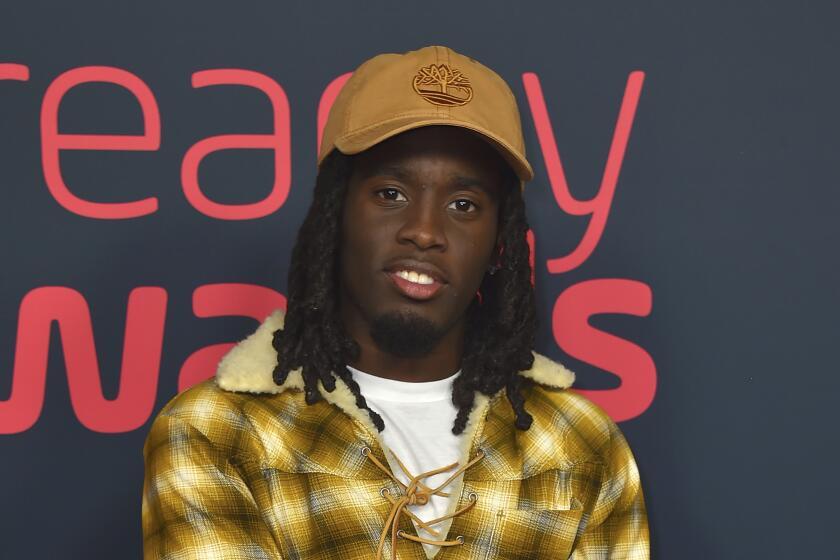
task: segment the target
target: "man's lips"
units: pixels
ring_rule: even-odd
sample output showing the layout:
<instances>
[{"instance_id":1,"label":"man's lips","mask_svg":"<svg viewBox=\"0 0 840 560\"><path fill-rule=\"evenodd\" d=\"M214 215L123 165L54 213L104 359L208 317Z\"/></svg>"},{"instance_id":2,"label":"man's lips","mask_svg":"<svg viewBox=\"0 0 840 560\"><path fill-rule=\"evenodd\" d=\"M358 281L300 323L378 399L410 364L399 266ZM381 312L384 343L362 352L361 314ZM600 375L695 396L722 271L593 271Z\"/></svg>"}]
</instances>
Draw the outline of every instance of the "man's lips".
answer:
<instances>
[{"instance_id":1,"label":"man's lips","mask_svg":"<svg viewBox=\"0 0 840 560\"><path fill-rule=\"evenodd\" d=\"M442 270L431 262L407 258L397 258L387 263L384 270L393 283L399 293L411 299L422 301L429 300L436 296L440 289L446 285L448 281Z\"/></svg>"},{"instance_id":2,"label":"man's lips","mask_svg":"<svg viewBox=\"0 0 840 560\"><path fill-rule=\"evenodd\" d=\"M428 276L423 279L428 283L415 282L400 275L400 271L395 272L387 272L388 276L392 281L400 293L414 300L424 301L433 298L444 285L442 282ZM431 283L427 282L431 279Z\"/></svg>"},{"instance_id":3,"label":"man's lips","mask_svg":"<svg viewBox=\"0 0 840 560\"><path fill-rule=\"evenodd\" d=\"M418 260L410 258L399 258L387 262L384 271L388 273L411 272L427 276L439 283L444 284L448 283L448 278L440 268L430 262Z\"/></svg>"}]
</instances>

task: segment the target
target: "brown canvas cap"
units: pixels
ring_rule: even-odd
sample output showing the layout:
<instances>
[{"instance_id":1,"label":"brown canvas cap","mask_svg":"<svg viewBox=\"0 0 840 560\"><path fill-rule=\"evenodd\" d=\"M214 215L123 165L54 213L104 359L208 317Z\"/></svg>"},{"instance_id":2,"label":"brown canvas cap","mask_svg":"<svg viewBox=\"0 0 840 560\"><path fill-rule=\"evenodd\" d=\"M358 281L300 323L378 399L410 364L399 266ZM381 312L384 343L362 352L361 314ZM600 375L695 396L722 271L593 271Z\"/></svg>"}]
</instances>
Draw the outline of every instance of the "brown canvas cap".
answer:
<instances>
[{"instance_id":1,"label":"brown canvas cap","mask_svg":"<svg viewBox=\"0 0 840 560\"><path fill-rule=\"evenodd\" d=\"M478 133L494 147L510 165L523 183L533 178L533 171L526 158L519 111L513 94L506 82L492 70L472 59L443 46L429 46L403 54L386 53L378 55L366 61L357 68L338 95L330 111L323 133L318 160L319 165L334 148L345 154L357 154L401 132L429 125L446 125L462 127Z\"/></svg>"}]
</instances>

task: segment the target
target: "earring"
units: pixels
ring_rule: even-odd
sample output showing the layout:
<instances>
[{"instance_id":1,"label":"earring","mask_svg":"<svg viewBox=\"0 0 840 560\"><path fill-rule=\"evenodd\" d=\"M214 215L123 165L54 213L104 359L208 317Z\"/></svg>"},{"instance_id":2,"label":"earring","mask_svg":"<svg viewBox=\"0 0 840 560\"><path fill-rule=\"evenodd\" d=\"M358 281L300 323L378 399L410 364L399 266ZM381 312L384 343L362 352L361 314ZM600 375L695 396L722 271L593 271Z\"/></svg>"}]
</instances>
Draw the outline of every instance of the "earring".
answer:
<instances>
[{"instance_id":1,"label":"earring","mask_svg":"<svg viewBox=\"0 0 840 560\"><path fill-rule=\"evenodd\" d=\"M504 247L500 247L497 251L495 264L488 266L487 273L492 276L502 268L501 263L501 258L504 251Z\"/></svg>"}]
</instances>

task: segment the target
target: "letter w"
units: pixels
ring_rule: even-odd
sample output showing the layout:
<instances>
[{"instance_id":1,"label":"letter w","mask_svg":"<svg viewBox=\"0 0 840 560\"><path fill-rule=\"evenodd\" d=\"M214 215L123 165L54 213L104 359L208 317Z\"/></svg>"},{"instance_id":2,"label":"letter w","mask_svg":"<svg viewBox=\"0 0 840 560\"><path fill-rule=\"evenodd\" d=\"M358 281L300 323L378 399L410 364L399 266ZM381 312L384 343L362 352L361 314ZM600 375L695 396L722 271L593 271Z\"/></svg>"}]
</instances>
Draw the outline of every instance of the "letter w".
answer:
<instances>
[{"instance_id":1,"label":"letter w","mask_svg":"<svg viewBox=\"0 0 840 560\"><path fill-rule=\"evenodd\" d=\"M129 294L119 390L116 399L104 399L88 304L81 293L70 288L57 286L35 288L25 295L20 306L10 399L0 402L0 434L14 434L28 430L38 420L43 406L51 325L54 320L58 323L68 380L71 404L81 424L94 432L115 433L130 431L143 425L151 414L155 403L167 302L167 291L158 287L138 287Z\"/></svg>"}]
</instances>

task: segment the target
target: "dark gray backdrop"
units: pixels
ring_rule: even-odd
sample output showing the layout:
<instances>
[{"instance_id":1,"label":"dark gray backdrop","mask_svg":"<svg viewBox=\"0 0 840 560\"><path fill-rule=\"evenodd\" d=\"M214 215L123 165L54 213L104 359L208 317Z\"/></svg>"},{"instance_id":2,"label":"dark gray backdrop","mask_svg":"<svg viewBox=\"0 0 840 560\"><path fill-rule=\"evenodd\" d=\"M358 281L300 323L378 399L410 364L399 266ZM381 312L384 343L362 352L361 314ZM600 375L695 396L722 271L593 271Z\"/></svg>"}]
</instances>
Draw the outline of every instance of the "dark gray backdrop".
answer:
<instances>
[{"instance_id":1,"label":"dark gray backdrop","mask_svg":"<svg viewBox=\"0 0 840 560\"><path fill-rule=\"evenodd\" d=\"M0 306L0 401L9 398L21 297L39 286L69 286L84 294L90 308L105 395L117 395L127 293L137 286L164 286L169 297L156 411L176 392L178 370L187 356L202 346L241 339L257 325L248 318L198 319L191 310L192 291L202 284L243 281L285 291L288 255L314 179L317 102L328 82L376 53L443 43L490 65L510 82L521 106L528 149L537 176L526 192L531 221L538 238L537 275L542 323L538 349L570 366L588 388L609 387L616 379L562 353L550 333L550 311L563 288L588 279L619 277L648 283L654 295L650 316L600 315L591 324L642 346L655 360L658 376L657 398L643 415L621 425L637 457L647 496L655 558L826 558L834 548L838 484L834 402L837 397L838 223L838 8L834 2L461 2L457 3L299 2L36 3L14 0L4 3L0 20L0 62L27 64L32 74L28 82L0 81L0 194L2 198ZM96 434L81 426L70 405L64 359L57 328L53 325L43 413L31 430L0 437L0 558L140 558L140 505L143 468L141 449L149 424L128 433ZM112 65L139 75L153 91L161 110L162 142L159 152L88 152L61 156L65 176L78 195L106 202L157 196L159 212L133 220L106 221L81 218L61 208L47 192L40 162L39 112L45 89L62 71L86 65ZM192 89L189 75L198 70L229 67L261 71L283 85L292 109L292 187L287 204L267 218L245 221L214 220L195 211L183 197L179 177L182 155L194 142L215 134L268 132L269 105L260 93L237 87ZM544 260L566 254L576 246L588 222L561 213L551 193L520 76L529 70L539 75L572 192L583 200L596 194L627 74L644 70L645 83L606 230L595 252L581 267L563 275L548 275ZM114 86L87 85L67 95L60 111L62 132L138 133L141 113L132 97ZM234 151L209 156L199 177L209 197L231 203L257 200L266 194L273 168L269 157L257 151Z\"/></svg>"}]
</instances>

